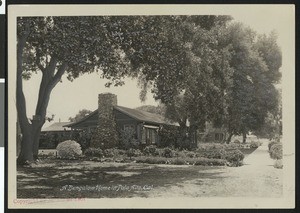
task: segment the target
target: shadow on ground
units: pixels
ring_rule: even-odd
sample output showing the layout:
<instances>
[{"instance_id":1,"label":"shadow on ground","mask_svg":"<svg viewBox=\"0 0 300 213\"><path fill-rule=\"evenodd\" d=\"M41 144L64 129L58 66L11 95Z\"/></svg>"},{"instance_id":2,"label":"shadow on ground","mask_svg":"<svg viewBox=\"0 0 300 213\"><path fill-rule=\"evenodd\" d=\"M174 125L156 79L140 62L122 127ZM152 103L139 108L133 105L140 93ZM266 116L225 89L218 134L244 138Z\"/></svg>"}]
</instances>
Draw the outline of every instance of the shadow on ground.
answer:
<instances>
[{"instance_id":1,"label":"shadow on ground","mask_svg":"<svg viewBox=\"0 0 300 213\"><path fill-rule=\"evenodd\" d=\"M46 160L35 166L26 168L18 167L17 184L17 198L99 198L106 197L111 198L120 197L147 197L149 192L154 188L178 185L183 182L195 179L199 180L196 184L203 184L202 178L206 180L209 179L218 179L222 178L222 172L215 172L216 167L192 166L164 166L132 163L128 164L116 163L105 163L86 161L74 161Z\"/></svg>"}]
</instances>

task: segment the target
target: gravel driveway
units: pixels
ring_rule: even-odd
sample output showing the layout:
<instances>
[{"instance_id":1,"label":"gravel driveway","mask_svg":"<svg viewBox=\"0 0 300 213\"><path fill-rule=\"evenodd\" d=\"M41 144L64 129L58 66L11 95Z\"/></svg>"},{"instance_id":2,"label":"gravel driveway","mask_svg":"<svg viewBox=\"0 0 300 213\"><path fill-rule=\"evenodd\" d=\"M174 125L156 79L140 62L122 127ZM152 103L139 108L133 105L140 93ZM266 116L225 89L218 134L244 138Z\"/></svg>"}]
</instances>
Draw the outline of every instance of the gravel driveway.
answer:
<instances>
[{"instance_id":1,"label":"gravel driveway","mask_svg":"<svg viewBox=\"0 0 300 213\"><path fill-rule=\"evenodd\" d=\"M188 197L209 197L213 196L222 197L245 197L243 196L252 197L281 197L283 192L282 191L283 186L282 182L283 174L282 169L277 169L273 167L274 161L269 157L268 148L268 141L264 140L262 145L251 154L244 159L244 165L240 167L232 167L218 168L207 172L214 172L218 174L215 179L211 178L204 179L204 178L195 179L184 181L172 186L155 188L146 195L149 197L179 197L183 196ZM198 171L202 173L206 171Z\"/></svg>"}]
</instances>

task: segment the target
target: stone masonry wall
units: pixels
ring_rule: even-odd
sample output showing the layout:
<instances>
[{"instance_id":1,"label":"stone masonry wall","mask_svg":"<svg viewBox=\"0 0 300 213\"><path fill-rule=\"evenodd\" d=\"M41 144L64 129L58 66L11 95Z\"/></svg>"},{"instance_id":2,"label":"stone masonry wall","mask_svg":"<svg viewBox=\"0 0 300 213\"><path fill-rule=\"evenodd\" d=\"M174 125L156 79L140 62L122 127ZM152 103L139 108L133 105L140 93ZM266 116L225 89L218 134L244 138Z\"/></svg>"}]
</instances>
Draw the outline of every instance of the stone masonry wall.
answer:
<instances>
[{"instance_id":1,"label":"stone masonry wall","mask_svg":"<svg viewBox=\"0 0 300 213\"><path fill-rule=\"evenodd\" d=\"M98 124L97 129L94 134L91 141L90 147L97 148L105 149L112 148L116 146L118 142L118 135L117 133L115 117L113 113L113 106L117 105L117 97L115 94L107 93L102 93L104 94L99 94L98 99Z\"/></svg>"}]
</instances>

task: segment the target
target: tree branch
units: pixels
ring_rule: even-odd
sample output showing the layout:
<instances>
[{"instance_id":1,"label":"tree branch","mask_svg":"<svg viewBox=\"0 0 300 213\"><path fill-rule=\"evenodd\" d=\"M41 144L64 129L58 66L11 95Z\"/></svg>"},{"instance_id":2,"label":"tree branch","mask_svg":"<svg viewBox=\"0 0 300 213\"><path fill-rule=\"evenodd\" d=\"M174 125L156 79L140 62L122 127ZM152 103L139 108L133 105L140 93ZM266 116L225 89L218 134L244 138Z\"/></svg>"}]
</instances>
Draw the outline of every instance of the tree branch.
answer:
<instances>
[{"instance_id":1,"label":"tree branch","mask_svg":"<svg viewBox=\"0 0 300 213\"><path fill-rule=\"evenodd\" d=\"M69 65L65 62L63 62L63 63L58 70L54 76L52 81L53 87L61 80L61 78L68 66Z\"/></svg>"},{"instance_id":2,"label":"tree branch","mask_svg":"<svg viewBox=\"0 0 300 213\"><path fill-rule=\"evenodd\" d=\"M43 74L42 83L41 81L39 96L38 102L36 110L36 115L40 116L40 119L42 119L44 124L45 115L46 117L46 112L50 97L50 95L52 91L55 86L59 81L64 73L67 67L67 63L63 63L58 70L56 74L52 77L53 74L56 67L52 65L57 63L57 59L53 59L51 63L48 68L47 67L48 72Z\"/></svg>"},{"instance_id":3,"label":"tree branch","mask_svg":"<svg viewBox=\"0 0 300 213\"><path fill-rule=\"evenodd\" d=\"M41 53L39 49L37 49L36 52L36 61L35 59L37 67L43 72L45 71L45 66L44 68L40 62L41 54Z\"/></svg>"}]
</instances>

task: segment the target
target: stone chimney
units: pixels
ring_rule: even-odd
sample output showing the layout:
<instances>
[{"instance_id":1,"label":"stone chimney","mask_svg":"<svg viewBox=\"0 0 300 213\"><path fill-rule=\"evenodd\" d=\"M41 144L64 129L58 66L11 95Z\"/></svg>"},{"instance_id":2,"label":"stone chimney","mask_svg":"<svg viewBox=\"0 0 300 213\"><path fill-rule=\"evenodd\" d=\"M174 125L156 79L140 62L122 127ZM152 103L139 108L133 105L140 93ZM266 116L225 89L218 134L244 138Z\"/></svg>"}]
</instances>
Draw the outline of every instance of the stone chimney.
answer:
<instances>
[{"instance_id":1,"label":"stone chimney","mask_svg":"<svg viewBox=\"0 0 300 213\"><path fill-rule=\"evenodd\" d=\"M103 93L98 95L98 115L100 120L98 121L100 122L102 121L102 117L103 118L111 119L113 115L113 106L117 105L117 97L115 94L109 93Z\"/></svg>"},{"instance_id":2,"label":"stone chimney","mask_svg":"<svg viewBox=\"0 0 300 213\"><path fill-rule=\"evenodd\" d=\"M117 97L115 94L107 93L103 93L98 95L98 125L96 130L92 138L90 146L96 148L106 149L115 147L118 141L118 137L116 128L116 124L115 117L113 111L113 106L117 105Z\"/></svg>"}]
</instances>

